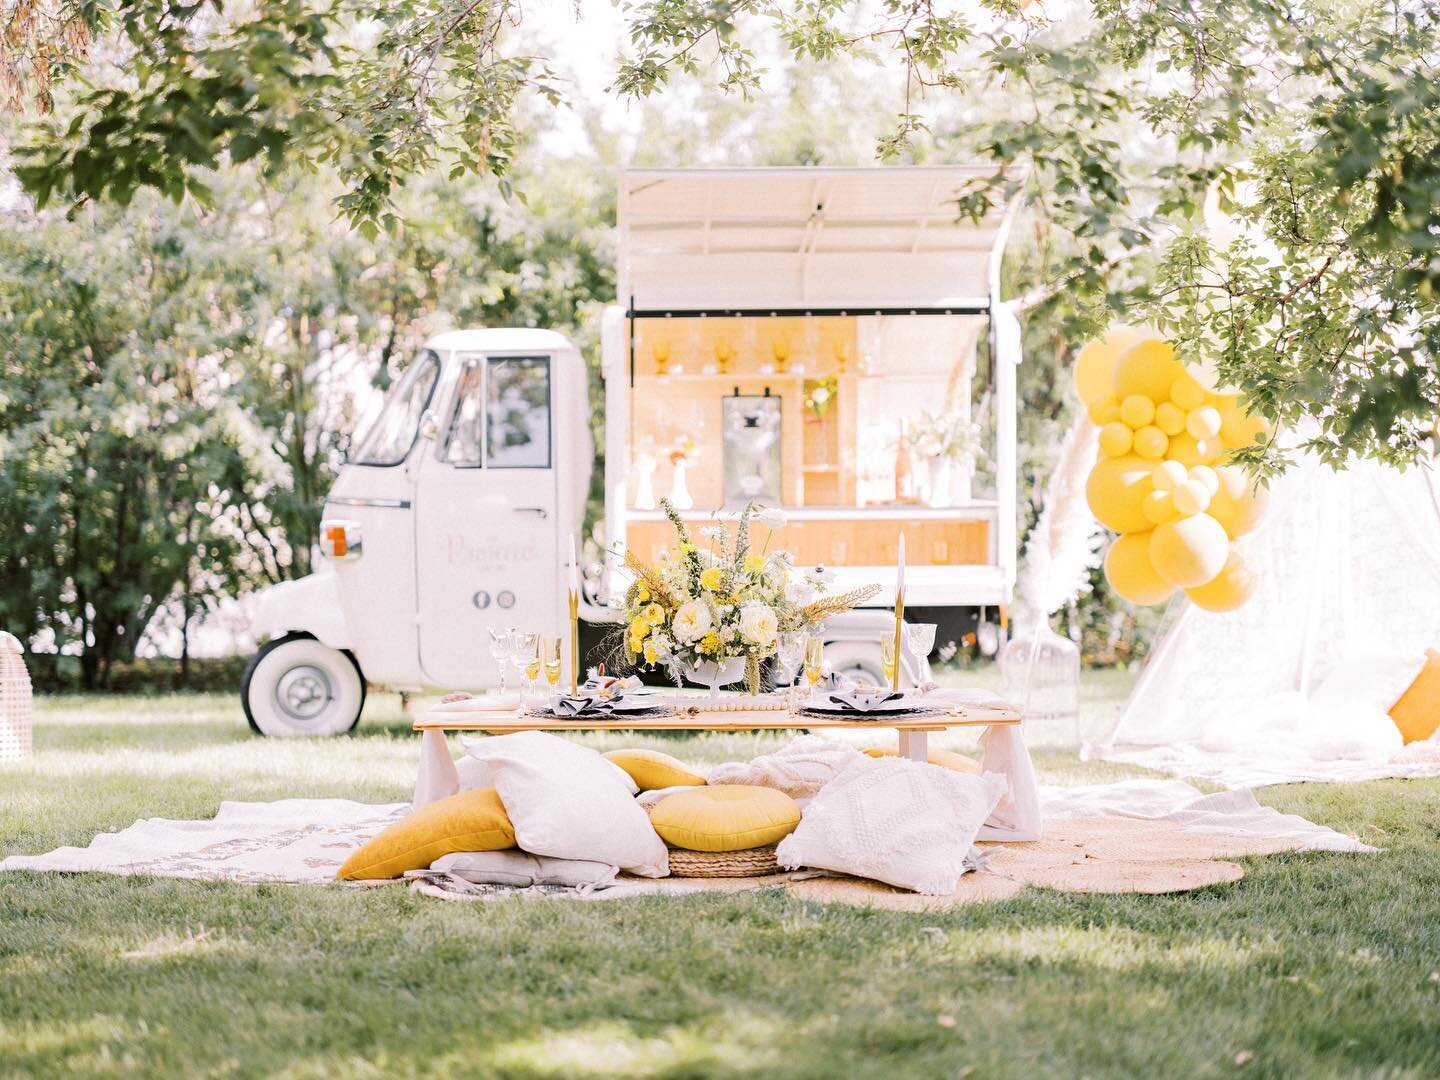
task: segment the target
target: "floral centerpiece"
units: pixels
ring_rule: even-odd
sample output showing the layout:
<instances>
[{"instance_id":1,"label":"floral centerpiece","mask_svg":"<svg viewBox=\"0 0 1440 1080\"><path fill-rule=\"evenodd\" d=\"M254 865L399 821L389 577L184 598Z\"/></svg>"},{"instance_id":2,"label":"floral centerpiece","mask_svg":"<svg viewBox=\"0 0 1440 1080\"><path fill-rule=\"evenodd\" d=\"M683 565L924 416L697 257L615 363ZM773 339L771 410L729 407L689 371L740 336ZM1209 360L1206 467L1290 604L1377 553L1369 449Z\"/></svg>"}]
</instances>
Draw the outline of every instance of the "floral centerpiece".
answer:
<instances>
[{"instance_id":1,"label":"floral centerpiece","mask_svg":"<svg viewBox=\"0 0 1440 1080\"><path fill-rule=\"evenodd\" d=\"M649 669L664 665L675 678L707 669L715 675L713 682L735 681L718 677L721 669L742 663L749 692L759 693L761 663L775 654L781 633L806 630L875 596L880 586L872 585L834 596L826 596L826 575L820 568L798 569L788 551L770 548L775 532L786 523L782 512L748 505L738 516L701 529L698 544L676 508L666 499L660 504L676 530L677 546L652 565L627 550L624 563L635 576L624 600L623 652L632 666ZM751 521L768 529L764 545L756 552L750 544Z\"/></svg>"}]
</instances>

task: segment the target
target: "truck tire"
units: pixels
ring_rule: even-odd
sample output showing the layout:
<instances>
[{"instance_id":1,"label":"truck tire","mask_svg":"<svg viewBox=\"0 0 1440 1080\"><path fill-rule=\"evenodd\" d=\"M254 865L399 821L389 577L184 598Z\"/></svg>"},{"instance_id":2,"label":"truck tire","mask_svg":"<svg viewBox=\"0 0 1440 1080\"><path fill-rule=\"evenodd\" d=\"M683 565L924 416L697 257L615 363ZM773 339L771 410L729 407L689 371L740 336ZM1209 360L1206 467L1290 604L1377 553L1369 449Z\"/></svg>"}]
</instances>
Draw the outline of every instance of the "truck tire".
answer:
<instances>
[{"instance_id":1,"label":"truck tire","mask_svg":"<svg viewBox=\"0 0 1440 1080\"><path fill-rule=\"evenodd\" d=\"M259 735L278 737L329 736L348 734L357 726L366 696L365 680L353 655L347 650L337 650L318 641L311 634L296 631L263 645L247 666L240 685L242 706L250 728Z\"/></svg>"}]
</instances>

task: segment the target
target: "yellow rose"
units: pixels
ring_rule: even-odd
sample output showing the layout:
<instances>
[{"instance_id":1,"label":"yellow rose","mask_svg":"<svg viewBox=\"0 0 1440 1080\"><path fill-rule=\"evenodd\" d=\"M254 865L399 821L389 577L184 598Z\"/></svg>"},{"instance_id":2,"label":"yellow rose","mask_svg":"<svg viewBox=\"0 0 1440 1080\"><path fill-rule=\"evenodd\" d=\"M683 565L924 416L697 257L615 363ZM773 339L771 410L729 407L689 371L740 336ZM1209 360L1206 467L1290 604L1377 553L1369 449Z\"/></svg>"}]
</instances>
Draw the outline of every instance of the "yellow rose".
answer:
<instances>
[{"instance_id":1,"label":"yellow rose","mask_svg":"<svg viewBox=\"0 0 1440 1080\"><path fill-rule=\"evenodd\" d=\"M723 585L723 570L718 567L710 567L701 572L700 581L702 588L712 592L716 591Z\"/></svg>"},{"instance_id":2,"label":"yellow rose","mask_svg":"<svg viewBox=\"0 0 1440 1080\"><path fill-rule=\"evenodd\" d=\"M636 598L639 603L644 603L650 600L651 595L647 587L642 583L637 585L636 590Z\"/></svg>"},{"instance_id":3,"label":"yellow rose","mask_svg":"<svg viewBox=\"0 0 1440 1080\"><path fill-rule=\"evenodd\" d=\"M627 648L630 655L641 653L642 645L641 641L631 636L627 642Z\"/></svg>"},{"instance_id":4,"label":"yellow rose","mask_svg":"<svg viewBox=\"0 0 1440 1080\"><path fill-rule=\"evenodd\" d=\"M746 557L744 565L744 571L749 574L760 574L765 570L766 561L763 556L753 554Z\"/></svg>"},{"instance_id":5,"label":"yellow rose","mask_svg":"<svg viewBox=\"0 0 1440 1080\"><path fill-rule=\"evenodd\" d=\"M660 604L652 603L642 612L642 616L649 625L653 626L658 625L664 621L665 615L664 609Z\"/></svg>"},{"instance_id":6,"label":"yellow rose","mask_svg":"<svg viewBox=\"0 0 1440 1080\"><path fill-rule=\"evenodd\" d=\"M657 662L658 653L652 641L645 641L643 648L643 653L646 663L653 664Z\"/></svg>"},{"instance_id":7,"label":"yellow rose","mask_svg":"<svg viewBox=\"0 0 1440 1080\"><path fill-rule=\"evenodd\" d=\"M643 613L630 620L629 631L631 639L636 641L641 640L650 632L650 625L646 620Z\"/></svg>"}]
</instances>

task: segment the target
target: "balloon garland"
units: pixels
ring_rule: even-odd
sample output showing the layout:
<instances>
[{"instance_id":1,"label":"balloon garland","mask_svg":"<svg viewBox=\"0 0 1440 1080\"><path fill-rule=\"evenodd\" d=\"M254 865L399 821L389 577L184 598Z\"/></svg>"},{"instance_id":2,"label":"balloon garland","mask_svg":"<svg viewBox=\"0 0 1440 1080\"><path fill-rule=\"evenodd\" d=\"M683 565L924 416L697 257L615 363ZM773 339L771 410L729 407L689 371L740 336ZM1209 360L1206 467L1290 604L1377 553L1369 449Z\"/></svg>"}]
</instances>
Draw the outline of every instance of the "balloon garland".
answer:
<instances>
[{"instance_id":1,"label":"balloon garland","mask_svg":"<svg viewBox=\"0 0 1440 1080\"><path fill-rule=\"evenodd\" d=\"M1241 606L1254 591L1257 579L1234 541L1257 527L1269 498L1239 467L1224 463L1227 453L1270 434L1264 420L1249 415L1238 396L1208 388L1186 369L1167 342L1131 328L1118 328L1081 348L1073 368L1074 385L1098 429L1099 456L1087 481L1087 501L1097 520L1118 535L1103 564L1108 582L1121 597L1140 605L1164 603L1178 587L1199 607L1223 613Z\"/></svg>"}]
</instances>

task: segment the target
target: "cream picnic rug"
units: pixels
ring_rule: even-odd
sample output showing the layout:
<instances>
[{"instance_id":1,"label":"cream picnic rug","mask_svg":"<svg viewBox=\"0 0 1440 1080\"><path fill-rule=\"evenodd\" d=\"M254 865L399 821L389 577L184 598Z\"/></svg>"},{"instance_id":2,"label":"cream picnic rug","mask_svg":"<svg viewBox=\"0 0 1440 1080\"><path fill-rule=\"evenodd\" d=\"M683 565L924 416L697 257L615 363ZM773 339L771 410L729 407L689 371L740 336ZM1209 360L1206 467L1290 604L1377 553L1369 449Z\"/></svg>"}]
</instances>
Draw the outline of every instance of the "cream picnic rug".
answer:
<instances>
[{"instance_id":1,"label":"cream picnic rug","mask_svg":"<svg viewBox=\"0 0 1440 1080\"><path fill-rule=\"evenodd\" d=\"M965 875L954 897L921 896L863 880L803 873L739 879L621 879L612 887L583 894L588 899L781 888L796 898L918 910L1006 898L1028 885L1087 892L1176 892L1238 880L1244 873L1234 858L1288 851L1366 852L1375 850L1344 834L1259 804L1248 790L1206 795L1178 780L1130 780L1113 784L1041 789L1046 831L1039 842L976 845L975 870ZM269 803L223 802L214 819L195 821L144 819L118 832L99 834L85 848L67 847L39 855L14 854L0 861L0 871L98 872L254 883L335 884L335 872L351 851L408 810L408 804L366 804L340 799L288 799ZM480 886L461 890L419 877L409 887L426 894L466 900L527 896L582 896L567 888Z\"/></svg>"}]
</instances>

